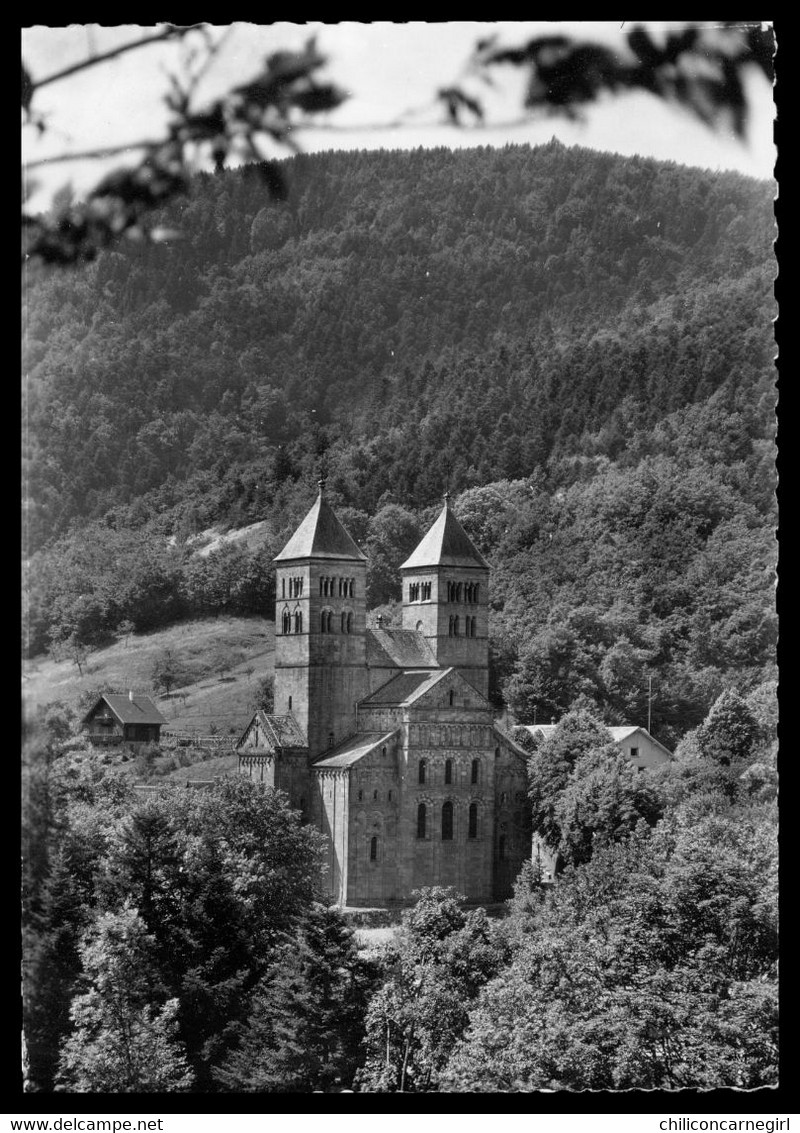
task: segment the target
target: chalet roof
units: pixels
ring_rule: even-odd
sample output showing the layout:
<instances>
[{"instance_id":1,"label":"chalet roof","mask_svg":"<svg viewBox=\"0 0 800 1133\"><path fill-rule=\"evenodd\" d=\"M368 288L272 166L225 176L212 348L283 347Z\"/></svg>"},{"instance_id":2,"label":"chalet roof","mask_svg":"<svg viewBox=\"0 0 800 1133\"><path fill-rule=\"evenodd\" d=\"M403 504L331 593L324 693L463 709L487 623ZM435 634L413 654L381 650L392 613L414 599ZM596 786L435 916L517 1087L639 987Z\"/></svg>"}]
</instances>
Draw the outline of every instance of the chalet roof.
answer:
<instances>
[{"instance_id":1,"label":"chalet roof","mask_svg":"<svg viewBox=\"0 0 800 1133\"><path fill-rule=\"evenodd\" d=\"M268 714L259 709L253 716L237 742L237 748L242 743L256 720L261 723L266 738L267 744L273 750L279 747L306 747L306 740L293 715L280 715Z\"/></svg>"},{"instance_id":2,"label":"chalet roof","mask_svg":"<svg viewBox=\"0 0 800 1133\"><path fill-rule=\"evenodd\" d=\"M288 542L275 558L274 562L311 558L366 561L367 556L360 550L342 524L325 498L323 484L321 481L319 494L314 504Z\"/></svg>"},{"instance_id":3,"label":"chalet roof","mask_svg":"<svg viewBox=\"0 0 800 1133\"><path fill-rule=\"evenodd\" d=\"M452 668L435 670L414 670L401 672L359 703L359 707L390 706L408 705L425 693L447 674L452 673Z\"/></svg>"},{"instance_id":4,"label":"chalet roof","mask_svg":"<svg viewBox=\"0 0 800 1133\"><path fill-rule=\"evenodd\" d=\"M438 662L421 633L414 630L390 627L376 626L366 630L366 657L368 665L378 667L396 666L401 669L406 669L426 667L438 668Z\"/></svg>"},{"instance_id":5,"label":"chalet roof","mask_svg":"<svg viewBox=\"0 0 800 1133\"><path fill-rule=\"evenodd\" d=\"M164 724L168 721L158 710L149 696L137 694L133 695L103 694L98 699L90 710L83 718L82 722L86 722L89 718L93 716L97 708L102 702L106 703L112 712L122 724Z\"/></svg>"},{"instance_id":6,"label":"chalet roof","mask_svg":"<svg viewBox=\"0 0 800 1133\"><path fill-rule=\"evenodd\" d=\"M400 570L416 569L434 566L467 567L489 569L488 564L467 535L451 508L447 497L444 506L437 519L407 560L401 565Z\"/></svg>"},{"instance_id":7,"label":"chalet roof","mask_svg":"<svg viewBox=\"0 0 800 1133\"><path fill-rule=\"evenodd\" d=\"M380 746L387 743L395 733L394 730L387 733L376 732L360 733L351 737L328 751L324 756L314 761L311 770L322 769L348 768Z\"/></svg>"},{"instance_id":8,"label":"chalet roof","mask_svg":"<svg viewBox=\"0 0 800 1133\"><path fill-rule=\"evenodd\" d=\"M639 726L605 726L615 742L620 743L629 738L635 733L640 733L672 759L672 753L643 727ZM521 725L532 735L539 733L545 740L550 737L558 725L554 724L539 724L535 725Z\"/></svg>"}]
</instances>

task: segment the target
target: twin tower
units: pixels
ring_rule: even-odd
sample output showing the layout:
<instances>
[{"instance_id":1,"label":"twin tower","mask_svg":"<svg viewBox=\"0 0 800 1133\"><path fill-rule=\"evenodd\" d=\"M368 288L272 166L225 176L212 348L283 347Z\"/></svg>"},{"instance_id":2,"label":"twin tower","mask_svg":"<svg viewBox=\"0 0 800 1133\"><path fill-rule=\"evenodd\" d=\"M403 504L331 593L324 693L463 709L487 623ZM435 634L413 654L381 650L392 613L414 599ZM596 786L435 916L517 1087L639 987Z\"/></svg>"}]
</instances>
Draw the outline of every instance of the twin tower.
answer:
<instances>
[{"instance_id":1,"label":"twin tower","mask_svg":"<svg viewBox=\"0 0 800 1133\"><path fill-rule=\"evenodd\" d=\"M380 627L366 628L366 558L331 509L321 480L318 498L276 560L275 715L292 715L307 738L308 754L311 761L357 731L356 705L391 679L398 669L431 670L454 668L486 699L488 692L488 602L489 566L465 532L451 509L448 496L438 518L400 569L402 581L402 628L383 633Z\"/></svg>"}]
</instances>

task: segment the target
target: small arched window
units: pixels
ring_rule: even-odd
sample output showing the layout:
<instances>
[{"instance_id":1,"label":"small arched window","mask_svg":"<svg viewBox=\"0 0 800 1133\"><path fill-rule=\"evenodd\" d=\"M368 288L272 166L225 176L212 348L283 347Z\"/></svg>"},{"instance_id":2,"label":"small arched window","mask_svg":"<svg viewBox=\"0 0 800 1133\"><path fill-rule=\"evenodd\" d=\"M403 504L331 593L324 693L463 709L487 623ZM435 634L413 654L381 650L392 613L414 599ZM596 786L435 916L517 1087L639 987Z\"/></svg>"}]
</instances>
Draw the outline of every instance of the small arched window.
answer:
<instances>
[{"instance_id":1,"label":"small arched window","mask_svg":"<svg viewBox=\"0 0 800 1133\"><path fill-rule=\"evenodd\" d=\"M332 611L327 611L326 618L326 633L333 633L333 616Z\"/></svg>"},{"instance_id":2,"label":"small arched window","mask_svg":"<svg viewBox=\"0 0 800 1133\"><path fill-rule=\"evenodd\" d=\"M377 861L378 841L377 836L372 836L370 843L370 861Z\"/></svg>"},{"instance_id":3,"label":"small arched window","mask_svg":"<svg viewBox=\"0 0 800 1133\"><path fill-rule=\"evenodd\" d=\"M284 577L282 580L282 598L286 598L286 581Z\"/></svg>"},{"instance_id":4,"label":"small arched window","mask_svg":"<svg viewBox=\"0 0 800 1133\"><path fill-rule=\"evenodd\" d=\"M471 784L477 784L479 781L479 770L480 764L478 759L473 759L471 765Z\"/></svg>"},{"instance_id":5,"label":"small arched window","mask_svg":"<svg viewBox=\"0 0 800 1133\"><path fill-rule=\"evenodd\" d=\"M292 698L291 694L288 698L288 710L291 711L292 709Z\"/></svg>"},{"instance_id":6,"label":"small arched window","mask_svg":"<svg viewBox=\"0 0 800 1133\"><path fill-rule=\"evenodd\" d=\"M426 781L426 763L425 759L420 759L418 767L418 780L419 784L424 784Z\"/></svg>"},{"instance_id":7,"label":"small arched window","mask_svg":"<svg viewBox=\"0 0 800 1133\"><path fill-rule=\"evenodd\" d=\"M352 578L349 583L349 592L348 596L352 598L354 595L354 581Z\"/></svg>"},{"instance_id":8,"label":"small arched window","mask_svg":"<svg viewBox=\"0 0 800 1133\"><path fill-rule=\"evenodd\" d=\"M347 632L347 616L344 610L341 614L341 631L343 634Z\"/></svg>"},{"instance_id":9,"label":"small arched window","mask_svg":"<svg viewBox=\"0 0 800 1133\"><path fill-rule=\"evenodd\" d=\"M445 763L445 784L452 784L452 759L447 759Z\"/></svg>"},{"instance_id":10,"label":"small arched window","mask_svg":"<svg viewBox=\"0 0 800 1133\"><path fill-rule=\"evenodd\" d=\"M302 614L300 611L296 611L294 615L294 633L302 633Z\"/></svg>"},{"instance_id":11,"label":"small arched window","mask_svg":"<svg viewBox=\"0 0 800 1133\"><path fill-rule=\"evenodd\" d=\"M454 629L454 617L451 615L449 618L448 635L453 637Z\"/></svg>"},{"instance_id":12,"label":"small arched window","mask_svg":"<svg viewBox=\"0 0 800 1133\"><path fill-rule=\"evenodd\" d=\"M468 831L468 839L476 839L478 830L478 807L477 803L472 803L469 808Z\"/></svg>"},{"instance_id":13,"label":"small arched window","mask_svg":"<svg viewBox=\"0 0 800 1133\"><path fill-rule=\"evenodd\" d=\"M326 611L322 611L320 615L320 632L324 634L327 630L327 616Z\"/></svg>"},{"instance_id":14,"label":"small arched window","mask_svg":"<svg viewBox=\"0 0 800 1133\"><path fill-rule=\"evenodd\" d=\"M288 610L284 610L282 616L282 629L284 634L287 634L291 632L291 618L290 614Z\"/></svg>"},{"instance_id":15,"label":"small arched window","mask_svg":"<svg viewBox=\"0 0 800 1133\"><path fill-rule=\"evenodd\" d=\"M419 803L417 811L417 839L425 839L426 835L426 805L423 803Z\"/></svg>"},{"instance_id":16,"label":"small arched window","mask_svg":"<svg viewBox=\"0 0 800 1133\"><path fill-rule=\"evenodd\" d=\"M347 613L346 627L346 631L349 635L352 631L352 616L353 618L352 612Z\"/></svg>"},{"instance_id":17,"label":"small arched window","mask_svg":"<svg viewBox=\"0 0 800 1133\"><path fill-rule=\"evenodd\" d=\"M450 800L442 805L441 824L441 834L442 840L453 840L453 804Z\"/></svg>"},{"instance_id":18,"label":"small arched window","mask_svg":"<svg viewBox=\"0 0 800 1133\"><path fill-rule=\"evenodd\" d=\"M449 692L449 705L452 706L454 705L454 690L451 689Z\"/></svg>"},{"instance_id":19,"label":"small arched window","mask_svg":"<svg viewBox=\"0 0 800 1133\"><path fill-rule=\"evenodd\" d=\"M453 622L453 636L459 636L459 625L460 619L458 615L455 615Z\"/></svg>"}]
</instances>

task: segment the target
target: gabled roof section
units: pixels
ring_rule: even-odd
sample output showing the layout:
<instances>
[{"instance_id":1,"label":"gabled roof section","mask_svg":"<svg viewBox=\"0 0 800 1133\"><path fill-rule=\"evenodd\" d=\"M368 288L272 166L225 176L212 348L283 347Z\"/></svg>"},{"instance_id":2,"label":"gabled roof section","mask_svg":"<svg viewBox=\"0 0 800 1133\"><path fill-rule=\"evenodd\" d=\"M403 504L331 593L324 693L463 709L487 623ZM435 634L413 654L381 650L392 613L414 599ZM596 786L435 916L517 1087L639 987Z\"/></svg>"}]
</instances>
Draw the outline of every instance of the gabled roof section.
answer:
<instances>
[{"instance_id":1,"label":"gabled roof section","mask_svg":"<svg viewBox=\"0 0 800 1133\"><path fill-rule=\"evenodd\" d=\"M100 703L104 701L122 724L167 724L167 720L159 711L151 699L145 695L137 695L103 694L83 718L82 722L86 722L94 713Z\"/></svg>"},{"instance_id":2,"label":"gabled roof section","mask_svg":"<svg viewBox=\"0 0 800 1133\"><path fill-rule=\"evenodd\" d=\"M324 481L321 480L318 498L289 541L273 561L275 562L310 558L366 561L367 557L358 547L337 517L324 495Z\"/></svg>"},{"instance_id":3,"label":"gabled roof section","mask_svg":"<svg viewBox=\"0 0 800 1133\"><path fill-rule=\"evenodd\" d=\"M237 748L242 744L255 722L261 723L267 745L271 750L287 747L306 747L306 740L293 715L274 715L258 710L251 719L237 742Z\"/></svg>"},{"instance_id":4,"label":"gabled roof section","mask_svg":"<svg viewBox=\"0 0 800 1133\"><path fill-rule=\"evenodd\" d=\"M428 670L405 671L400 673L359 703L360 708L383 706L402 706L410 703L434 685L447 673L453 670L437 670L432 673Z\"/></svg>"},{"instance_id":5,"label":"gabled roof section","mask_svg":"<svg viewBox=\"0 0 800 1133\"><path fill-rule=\"evenodd\" d=\"M312 770L325 769L348 768L390 740L396 734L394 730L387 733L372 732L366 733L360 733L351 737L328 751L324 756L316 760L312 765Z\"/></svg>"},{"instance_id":6,"label":"gabled roof section","mask_svg":"<svg viewBox=\"0 0 800 1133\"><path fill-rule=\"evenodd\" d=\"M438 662L423 636L415 630L390 627L376 626L366 630L366 653L368 665L379 667L389 667L393 665L401 669L413 669L425 667L438 668Z\"/></svg>"},{"instance_id":7,"label":"gabled roof section","mask_svg":"<svg viewBox=\"0 0 800 1133\"><path fill-rule=\"evenodd\" d=\"M444 506L438 518L406 561L401 565L400 570L416 569L435 566L466 567L489 569L489 565L474 545L456 517L449 504L449 499L446 495Z\"/></svg>"},{"instance_id":8,"label":"gabled roof section","mask_svg":"<svg viewBox=\"0 0 800 1133\"><path fill-rule=\"evenodd\" d=\"M495 737L501 740L507 748L511 750L514 754L522 759L527 763L529 754L515 742L511 736L495 723L493 730Z\"/></svg>"}]
</instances>

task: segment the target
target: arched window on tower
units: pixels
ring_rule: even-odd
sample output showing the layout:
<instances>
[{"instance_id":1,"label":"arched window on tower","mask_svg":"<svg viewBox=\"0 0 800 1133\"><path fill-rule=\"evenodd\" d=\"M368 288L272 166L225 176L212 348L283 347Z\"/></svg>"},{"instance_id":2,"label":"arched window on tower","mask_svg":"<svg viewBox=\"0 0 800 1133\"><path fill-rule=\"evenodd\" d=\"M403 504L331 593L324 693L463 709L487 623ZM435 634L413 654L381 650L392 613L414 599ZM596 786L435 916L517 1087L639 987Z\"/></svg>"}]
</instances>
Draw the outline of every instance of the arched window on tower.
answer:
<instances>
[{"instance_id":1,"label":"arched window on tower","mask_svg":"<svg viewBox=\"0 0 800 1133\"><path fill-rule=\"evenodd\" d=\"M288 635L291 631L291 616L288 609L284 609L282 616L282 632Z\"/></svg>"},{"instance_id":2,"label":"arched window on tower","mask_svg":"<svg viewBox=\"0 0 800 1133\"><path fill-rule=\"evenodd\" d=\"M453 637L454 628L453 630L454 624L454 618L451 614L449 618L448 635Z\"/></svg>"},{"instance_id":3,"label":"arched window on tower","mask_svg":"<svg viewBox=\"0 0 800 1133\"><path fill-rule=\"evenodd\" d=\"M452 784L452 759L447 759L445 763L445 779L444 777L445 784Z\"/></svg>"},{"instance_id":4,"label":"arched window on tower","mask_svg":"<svg viewBox=\"0 0 800 1133\"><path fill-rule=\"evenodd\" d=\"M451 689L449 692L449 706L453 706L454 704L454 690Z\"/></svg>"},{"instance_id":5,"label":"arched window on tower","mask_svg":"<svg viewBox=\"0 0 800 1133\"><path fill-rule=\"evenodd\" d=\"M349 635L352 631L352 620L353 616L352 612L347 613L346 627L346 631Z\"/></svg>"},{"instance_id":6,"label":"arched window on tower","mask_svg":"<svg viewBox=\"0 0 800 1133\"><path fill-rule=\"evenodd\" d=\"M298 610L294 614L294 633L302 633L302 612Z\"/></svg>"},{"instance_id":7,"label":"arched window on tower","mask_svg":"<svg viewBox=\"0 0 800 1133\"><path fill-rule=\"evenodd\" d=\"M447 801L442 805L441 820L441 836L443 840L453 840L453 802Z\"/></svg>"},{"instance_id":8,"label":"arched window on tower","mask_svg":"<svg viewBox=\"0 0 800 1133\"><path fill-rule=\"evenodd\" d=\"M471 784L474 785L479 782L479 771L480 763L478 759L473 759L471 765Z\"/></svg>"},{"instance_id":9,"label":"arched window on tower","mask_svg":"<svg viewBox=\"0 0 800 1133\"><path fill-rule=\"evenodd\" d=\"M286 579L282 577L281 583L282 581L282 598L286 598Z\"/></svg>"},{"instance_id":10,"label":"arched window on tower","mask_svg":"<svg viewBox=\"0 0 800 1133\"><path fill-rule=\"evenodd\" d=\"M478 604L479 598L479 583L474 583L474 592L473 601Z\"/></svg>"},{"instance_id":11,"label":"arched window on tower","mask_svg":"<svg viewBox=\"0 0 800 1133\"><path fill-rule=\"evenodd\" d=\"M426 813L427 815L425 803L419 803L417 811L417 839L425 839L426 835Z\"/></svg>"},{"instance_id":12,"label":"arched window on tower","mask_svg":"<svg viewBox=\"0 0 800 1133\"><path fill-rule=\"evenodd\" d=\"M468 839L476 839L478 835L478 803L472 803L469 808L468 827Z\"/></svg>"},{"instance_id":13,"label":"arched window on tower","mask_svg":"<svg viewBox=\"0 0 800 1133\"><path fill-rule=\"evenodd\" d=\"M453 622L453 636L459 636L459 632L460 626L459 627L460 619L458 615L455 615Z\"/></svg>"},{"instance_id":14,"label":"arched window on tower","mask_svg":"<svg viewBox=\"0 0 800 1133\"><path fill-rule=\"evenodd\" d=\"M333 613L329 610L326 615L326 633L333 633Z\"/></svg>"},{"instance_id":15,"label":"arched window on tower","mask_svg":"<svg viewBox=\"0 0 800 1133\"><path fill-rule=\"evenodd\" d=\"M420 759L418 767L418 784L425 784L426 780L426 759Z\"/></svg>"},{"instance_id":16,"label":"arched window on tower","mask_svg":"<svg viewBox=\"0 0 800 1133\"><path fill-rule=\"evenodd\" d=\"M378 851L378 840L377 836L373 835L370 842L370 861L377 861Z\"/></svg>"},{"instance_id":17,"label":"arched window on tower","mask_svg":"<svg viewBox=\"0 0 800 1133\"><path fill-rule=\"evenodd\" d=\"M347 622L347 617L346 613L342 610L341 617L341 631L343 634L347 632L346 628Z\"/></svg>"},{"instance_id":18,"label":"arched window on tower","mask_svg":"<svg viewBox=\"0 0 800 1133\"><path fill-rule=\"evenodd\" d=\"M320 632L325 634L327 623L327 612L323 610L320 615Z\"/></svg>"}]
</instances>

